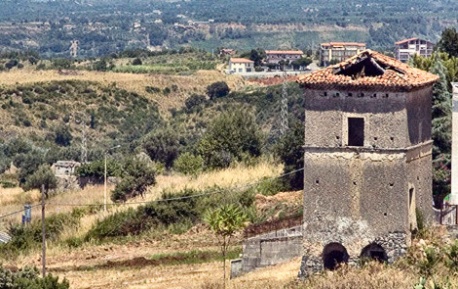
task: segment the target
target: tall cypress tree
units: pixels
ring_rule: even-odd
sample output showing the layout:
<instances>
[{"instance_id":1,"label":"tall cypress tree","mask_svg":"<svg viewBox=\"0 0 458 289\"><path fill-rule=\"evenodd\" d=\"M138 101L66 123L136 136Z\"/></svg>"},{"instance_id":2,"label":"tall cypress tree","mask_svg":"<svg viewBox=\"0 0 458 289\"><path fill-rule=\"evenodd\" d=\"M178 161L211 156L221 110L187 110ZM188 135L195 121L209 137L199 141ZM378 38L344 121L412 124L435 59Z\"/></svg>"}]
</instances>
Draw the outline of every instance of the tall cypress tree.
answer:
<instances>
[{"instance_id":1,"label":"tall cypress tree","mask_svg":"<svg viewBox=\"0 0 458 289\"><path fill-rule=\"evenodd\" d=\"M432 64L430 68L430 72L439 76L439 81L433 86L432 109L432 137L434 141L433 148L433 193L441 200L450 192L451 162L451 109L452 105L451 100L451 94L448 89L447 74L447 70L443 63L441 57L437 54L432 55Z\"/></svg>"}]
</instances>

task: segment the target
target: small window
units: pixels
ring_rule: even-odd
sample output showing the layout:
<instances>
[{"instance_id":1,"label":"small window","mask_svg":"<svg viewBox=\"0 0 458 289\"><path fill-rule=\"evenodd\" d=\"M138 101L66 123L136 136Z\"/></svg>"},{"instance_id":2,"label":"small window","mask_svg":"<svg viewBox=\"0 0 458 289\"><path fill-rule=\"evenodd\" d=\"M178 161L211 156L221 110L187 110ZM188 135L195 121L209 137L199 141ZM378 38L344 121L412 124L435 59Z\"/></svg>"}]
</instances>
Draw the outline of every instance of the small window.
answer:
<instances>
[{"instance_id":1,"label":"small window","mask_svg":"<svg viewBox=\"0 0 458 289\"><path fill-rule=\"evenodd\" d=\"M349 118L348 119L348 145L351 146L364 146L364 118L359 118L351 117Z\"/></svg>"}]
</instances>

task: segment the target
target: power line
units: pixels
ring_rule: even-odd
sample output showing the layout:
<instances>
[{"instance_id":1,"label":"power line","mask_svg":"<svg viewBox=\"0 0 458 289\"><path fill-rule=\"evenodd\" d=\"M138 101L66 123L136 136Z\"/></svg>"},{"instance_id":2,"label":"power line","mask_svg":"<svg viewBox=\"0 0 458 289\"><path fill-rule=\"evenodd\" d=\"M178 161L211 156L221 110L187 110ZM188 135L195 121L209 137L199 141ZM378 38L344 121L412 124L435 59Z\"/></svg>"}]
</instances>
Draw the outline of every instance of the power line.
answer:
<instances>
[{"instance_id":1,"label":"power line","mask_svg":"<svg viewBox=\"0 0 458 289\"><path fill-rule=\"evenodd\" d=\"M9 213L0 216L0 219L4 219L5 218L16 214L23 213L24 211L24 209L23 209L19 211L16 211ZM37 207L42 205L40 204L35 205L31 206L31 208Z\"/></svg>"},{"instance_id":2,"label":"power line","mask_svg":"<svg viewBox=\"0 0 458 289\"><path fill-rule=\"evenodd\" d=\"M259 181L231 188L222 189L210 192L179 197L170 198L138 202L130 202L115 204L121 206L124 205L135 205L164 202L181 200L195 198L224 192L228 190L235 190L252 187L253 186L261 183L266 180L261 180ZM48 205L78 207L95 207L102 206L102 204L74 204L56 203L52 203ZM304 170L304 168L300 168L283 174L275 177L269 179L278 179Z\"/></svg>"},{"instance_id":3,"label":"power line","mask_svg":"<svg viewBox=\"0 0 458 289\"><path fill-rule=\"evenodd\" d=\"M231 188L222 189L204 193L186 196L146 201L138 202L130 202L115 204L110 204L111 206L115 205L120 206L137 205L153 203L165 202L172 201L176 201L195 198L200 197L226 192L228 190L238 190L251 187L261 183L266 180L262 180ZM95 204L79 204L57 203L52 202L45 204L49 206L72 207L97 207L104 205L99 203ZM304 168L300 168L280 175L279 176L270 178L271 179L277 179L299 172L304 170ZM0 220L10 216L24 212L24 210L20 210L5 214L0 216ZM31 208L39 207L41 204L31 206Z\"/></svg>"}]
</instances>

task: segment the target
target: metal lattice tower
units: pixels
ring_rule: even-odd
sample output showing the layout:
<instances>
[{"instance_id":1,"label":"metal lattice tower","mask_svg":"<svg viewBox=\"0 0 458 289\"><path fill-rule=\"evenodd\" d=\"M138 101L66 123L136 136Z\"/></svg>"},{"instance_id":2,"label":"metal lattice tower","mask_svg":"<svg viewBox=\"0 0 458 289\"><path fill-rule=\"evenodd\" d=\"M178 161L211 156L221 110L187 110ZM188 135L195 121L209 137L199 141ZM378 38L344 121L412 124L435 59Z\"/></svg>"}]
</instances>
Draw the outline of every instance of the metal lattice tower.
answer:
<instances>
[{"instance_id":1,"label":"metal lattice tower","mask_svg":"<svg viewBox=\"0 0 458 289\"><path fill-rule=\"evenodd\" d=\"M287 91L286 78L282 85L282 96L280 108L280 131L281 135L284 135L287 131L289 127L288 122L288 95Z\"/></svg>"},{"instance_id":2,"label":"metal lattice tower","mask_svg":"<svg viewBox=\"0 0 458 289\"><path fill-rule=\"evenodd\" d=\"M87 127L86 122L83 121L82 124L83 125L82 130L82 135L81 152L81 163L87 163L87 142L86 129Z\"/></svg>"},{"instance_id":3,"label":"metal lattice tower","mask_svg":"<svg viewBox=\"0 0 458 289\"><path fill-rule=\"evenodd\" d=\"M71 41L70 50L70 56L76 58L78 54L79 46L79 41L77 40L73 40Z\"/></svg>"}]
</instances>

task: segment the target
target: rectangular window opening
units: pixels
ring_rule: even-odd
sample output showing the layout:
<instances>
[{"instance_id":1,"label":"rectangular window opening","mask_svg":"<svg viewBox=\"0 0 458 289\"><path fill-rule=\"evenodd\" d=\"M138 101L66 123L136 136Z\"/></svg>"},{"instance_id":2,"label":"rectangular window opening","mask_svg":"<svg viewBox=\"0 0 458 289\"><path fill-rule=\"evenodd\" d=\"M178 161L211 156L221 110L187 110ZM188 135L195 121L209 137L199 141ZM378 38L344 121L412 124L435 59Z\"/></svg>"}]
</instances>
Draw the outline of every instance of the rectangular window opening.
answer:
<instances>
[{"instance_id":1,"label":"rectangular window opening","mask_svg":"<svg viewBox=\"0 0 458 289\"><path fill-rule=\"evenodd\" d=\"M364 118L349 117L348 120L348 145L351 146L364 146Z\"/></svg>"}]
</instances>

